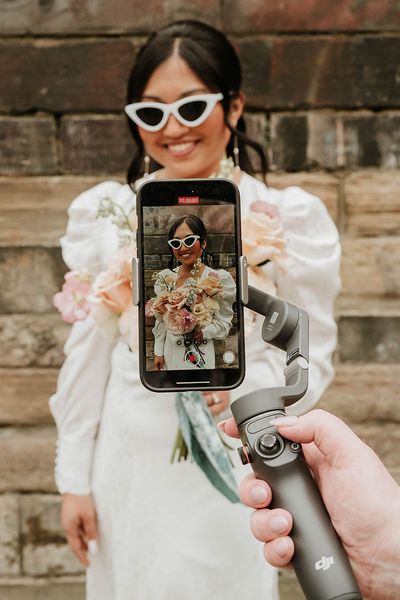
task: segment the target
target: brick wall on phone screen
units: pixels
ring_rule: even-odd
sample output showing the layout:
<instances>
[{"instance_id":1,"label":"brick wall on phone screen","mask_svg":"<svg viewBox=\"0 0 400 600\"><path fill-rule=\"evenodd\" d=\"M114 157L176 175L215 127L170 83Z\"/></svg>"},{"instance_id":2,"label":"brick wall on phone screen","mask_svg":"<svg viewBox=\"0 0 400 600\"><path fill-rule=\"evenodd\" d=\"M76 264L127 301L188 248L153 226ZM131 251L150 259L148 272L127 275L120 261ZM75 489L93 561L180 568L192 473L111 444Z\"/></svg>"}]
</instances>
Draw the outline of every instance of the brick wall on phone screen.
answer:
<instances>
[{"instance_id":1,"label":"brick wall on phone screen","mask_svg":"<svg viewBox=\"0 0 400 600\"><path fill-rule=\"evenodd\" d=\"M248 128L267 148L271 165L270 184L277 187L297 184L322 197L339 228L343 240L342 291L336 307L340 341L335 357L337 376L321 404L347 420L376 451L399 481L400 285L400 6L396 0L281 0L145 0L65 0L0 0L0 263L0 457L0 598L16 600L83 598L83 573L66 546L59 522L59 501L53 482L54 427L47 406L63 356L62 348L69 329L52 307L52 297L61 285L65 271L58 243L65 227L67 206L77 193L110 176L122 180L132 149L123 114L126 78L137 48L150 30L176 18L199 17L223 29L234 43L243 62ZM281 578L282 600L303 598L293 577L285 575Z\"/></svg>"}]
</instances>

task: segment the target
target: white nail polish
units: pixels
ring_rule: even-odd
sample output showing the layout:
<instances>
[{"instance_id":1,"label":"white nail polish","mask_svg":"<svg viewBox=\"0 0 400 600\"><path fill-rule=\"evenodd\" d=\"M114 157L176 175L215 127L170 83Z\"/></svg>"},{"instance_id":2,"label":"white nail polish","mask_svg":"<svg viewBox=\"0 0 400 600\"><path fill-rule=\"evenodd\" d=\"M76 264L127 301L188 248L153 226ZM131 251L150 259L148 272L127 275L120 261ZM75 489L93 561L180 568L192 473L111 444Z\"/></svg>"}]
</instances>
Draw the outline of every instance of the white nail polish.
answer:
<instances>
[{"instance_id":1,"label":"white nail polish","mask_svg":"<svg viewBox=\"0 0 400 600\"><path fill-rule=\"evenodd\" d=\"M268 494L266 490L263 486L257 485L249 490L249 494L251 498L254 502L258 504L267 500L268 496Z\"/></svg>"},{"instance_id":2,"label":"white nail polish","mask_svg":"<svg viewBox=\"0 0 400 600\"><path fill-rule=\"evenodd\" d=\"M95 555L97 554L98 550L98 545L96 540L94 539L88 541L88 550L90 554Z\"/></svg>"}]
</instances>

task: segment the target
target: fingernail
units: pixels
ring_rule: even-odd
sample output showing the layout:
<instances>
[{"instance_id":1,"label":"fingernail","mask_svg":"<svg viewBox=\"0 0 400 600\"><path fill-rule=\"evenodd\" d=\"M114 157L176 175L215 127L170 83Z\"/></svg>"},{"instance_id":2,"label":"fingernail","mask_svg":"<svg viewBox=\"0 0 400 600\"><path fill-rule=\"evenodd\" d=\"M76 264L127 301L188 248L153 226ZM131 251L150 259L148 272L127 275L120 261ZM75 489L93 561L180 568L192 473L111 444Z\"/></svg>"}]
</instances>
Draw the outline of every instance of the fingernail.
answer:
<instances>
[{"instance_id":1,"label":"fingernail","mask_svg":"<svg viewBox=\"0 0 400 600\"><path fill-rule=\"evenodd\" d=\"M298 417L294 415L293 416L289 416L279 417L275 418L270 421L270 424L276 426L286 426L288 427L293 426L297 423L298 419Z\"/></svg>"},{"instance_id":2,"label":"fingernail","mask_svg":"<svg viewBox=\"0 0 400 600\"><path fill-rule=\"evenodd\" d=\"M274 543L274 547L276 554L283 558L287 557L287 556L289 552L289 544L287 540L285 539L276 539Z\"/></svg>"},{"instance_id":3,"label":"fingernail","mask_svg":"<svg viewBox=\"0 0 400 600\"><path fill-rule=\"evenodd\" d=\"M225 430L224 431L226 420L227 419L223 420L217 423L217 429L220 431L224 432Z\"/></svg>"},{"instance_id":4,"label":"fingernail","mask_svg":"<svg viewBox=\"0 0 400 600\"><path fill-rule=\"evenodd\" d=\"M88 541L88 550L90 554L95 555L97 554L98 550L98 545L96 540L94 539Z\"/></svg>"},{"instance_id":5,"label":"fingernail","mask_svg":"<svg viewBox=\"0 0 400 600\"><path fill-rule=\"evenodd\" d=\"M266 489L262 486L260 485L256 485L250 489L249 494L254 503L259 503L266 502L268 498L268 494Z\"/></svg>"},{"instance_id":6,"label":"fingernail","mask_svg":"<svg viewBox=\"0 0 400 600\"><path fill-rule=\"evenodd\" d=\"M275 516L268 521L268 525L272 532L276 534L281 534L286 531L287 531L289 524L287 519L283 516Z\"/></svg>"}]
</instances>

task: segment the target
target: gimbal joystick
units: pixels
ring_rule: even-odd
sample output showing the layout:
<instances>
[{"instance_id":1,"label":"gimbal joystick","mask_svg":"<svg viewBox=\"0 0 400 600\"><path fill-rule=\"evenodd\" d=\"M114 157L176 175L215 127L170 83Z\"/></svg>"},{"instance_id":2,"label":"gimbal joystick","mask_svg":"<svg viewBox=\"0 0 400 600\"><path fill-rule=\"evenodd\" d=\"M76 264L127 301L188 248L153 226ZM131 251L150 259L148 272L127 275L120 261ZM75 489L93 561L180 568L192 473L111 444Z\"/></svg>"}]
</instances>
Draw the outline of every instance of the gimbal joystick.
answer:
<instances>
[{"instance_id":1,"label":"gimbal joystick","mask_svg":"<svg viewBox=\"0 0 400 600\"><path fill-rule=\"evenodd\" d=\"M317 487L305 461L300 444L284 439L271 423L272 418L285 415L285 407L295 403L304 396L308 385L308 317L306 312L286 302L263 293L245 284L242 288L242 302L249 308L265 317L262 332L263 340L286 352L285 387L259 389L232 402L231 409L240 433L243 447L238 450L243 463L250 463L256 476L270 483L273 494L271 507L282 507L293 515L293 528L291 534L295 547L292 564L307 600L361 600L361 595L346 554L331 522Z\"/></svg>"}]
</instances>

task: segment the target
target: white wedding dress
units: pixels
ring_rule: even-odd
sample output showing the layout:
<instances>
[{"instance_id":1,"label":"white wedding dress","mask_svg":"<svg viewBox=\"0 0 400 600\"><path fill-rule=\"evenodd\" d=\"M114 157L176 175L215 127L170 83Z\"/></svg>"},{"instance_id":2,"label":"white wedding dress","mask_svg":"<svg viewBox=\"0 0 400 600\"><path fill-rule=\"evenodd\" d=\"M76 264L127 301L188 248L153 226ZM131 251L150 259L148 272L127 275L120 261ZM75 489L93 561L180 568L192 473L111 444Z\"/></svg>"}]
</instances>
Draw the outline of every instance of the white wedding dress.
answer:
<instances>
[{"instance_id":1,"label":"white wedding dress","mask_svg":"<svg viewBox=\"0 0 400 600\"><path fill-rule=\"evenodd\" d=\"M262 547L251 535L248 522L250 511L243 506L232 504L214 488L195 464L188 462L168 464L178 424L172 393L151 393L141 385L138 374L138 355L130 351L124 338L108 339L92 318L74 324L65 348L67 357L60 374L57 391L49 402L59 431L55 478L60 493L93 494L98 514L99 532L99 552L90 558L91 565L87 572L87 600L222 600L273 600L278 598L276 572L262 559ZM338 291L340 250L337 232L321 200L296 187L282 191L272 190L248 175L243 175L240 185L243 216L254 200L265 200L279 209L286 235L288 252L293 263L286 274L275 272L270 262L265 268L274 279L280 297L306 309L310 316L310 389L296 412L303 412L315 404L333 377L331 357L336 342L336 328L333 317L333 301ZM135 198L129 186L113 182L105 182L79 196L70 207L67 234L61 241L65 263L72 269L87 269L94 273L107 267L118 246L117 228L108 218L97 219L98 202L108 197L128 211L134 206ZM260 333L262 318L258 316L246 339L247 374L243 384L231 393L233 399L260 386L268 387L283 384L284 353L263 344ZM245 474L246 469L240 465L237 469L238 480Z\"/></svg>"}]
</instances>

